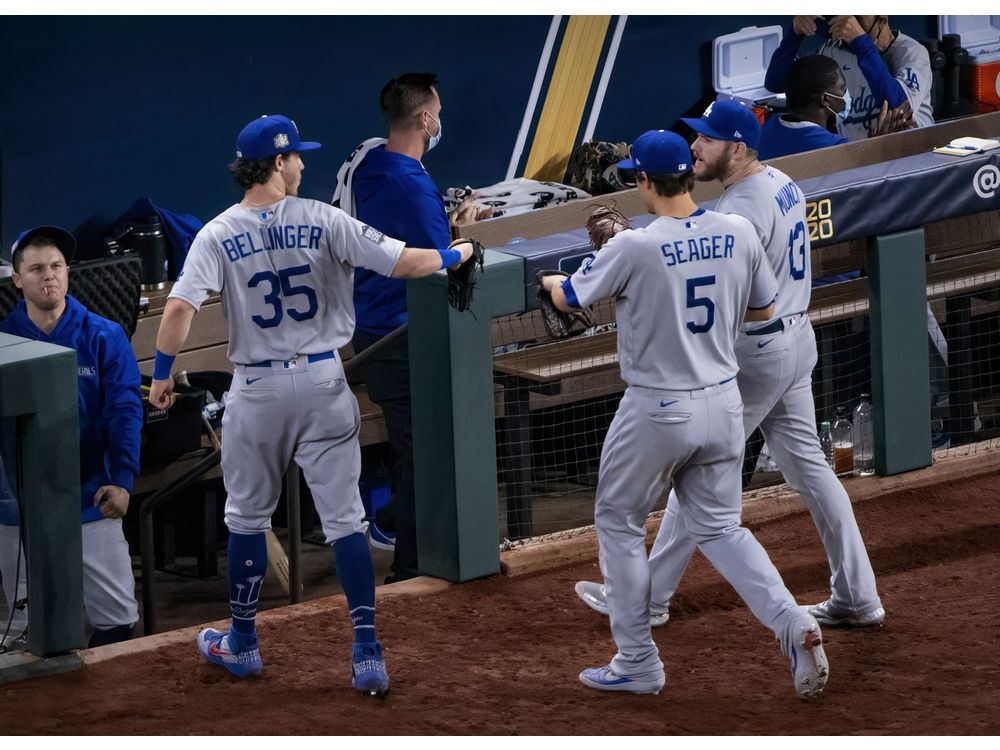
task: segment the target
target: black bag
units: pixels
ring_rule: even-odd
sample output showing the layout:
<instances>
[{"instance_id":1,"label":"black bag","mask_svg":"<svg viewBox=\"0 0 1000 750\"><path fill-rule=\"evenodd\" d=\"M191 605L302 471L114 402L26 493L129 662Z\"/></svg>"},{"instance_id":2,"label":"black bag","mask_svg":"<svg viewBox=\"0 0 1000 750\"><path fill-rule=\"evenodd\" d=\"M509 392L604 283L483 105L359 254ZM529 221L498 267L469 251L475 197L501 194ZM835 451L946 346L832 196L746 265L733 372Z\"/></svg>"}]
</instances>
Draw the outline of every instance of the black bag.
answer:
<instances>
[{"instance_id":1,"label":"black bag","mask_svg":"<svg viewBox=\"0 0 1000 750\"><path fill-rule=\"evenodd\" d=\"M184 454L198 449L201 445L203 430L203 410L206 399L206 390L175 384L174 391L177 399L170 410L161 410L148 403L148 390L152 379L144 374L143 379L143 397L144 421L141 436L141 450L140 461L143 468L169 464Z\"/></svg>"}]
</instances>

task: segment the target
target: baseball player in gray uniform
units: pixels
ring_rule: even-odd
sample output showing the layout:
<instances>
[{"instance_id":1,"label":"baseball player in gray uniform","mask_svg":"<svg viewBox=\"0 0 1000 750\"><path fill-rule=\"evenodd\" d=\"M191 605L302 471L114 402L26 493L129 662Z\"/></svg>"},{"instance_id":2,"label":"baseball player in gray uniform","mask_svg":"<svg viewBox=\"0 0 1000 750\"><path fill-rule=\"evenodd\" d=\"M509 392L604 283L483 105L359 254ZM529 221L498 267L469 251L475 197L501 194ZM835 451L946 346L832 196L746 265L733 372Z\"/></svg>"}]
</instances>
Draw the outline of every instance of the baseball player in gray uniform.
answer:
<instances>
[{"instance_id":1,"label":"baseball player in gray uniform","mask_svg":"<svg viewBox=\"0 0 1000 750\"><path fill-rule=\"evenodd\" d=\"M242 677L262 670L255 622L258 600L267 565L266 533L279 497L283 474L292 459L299 465L311 490L327 542L332 544L338 578L343 586L353 626L352 685L368 695L387 692L389 681L375 629L375 584L358 482L361 468L358 405L348 385L338 350L350 341L354 327L352 284L354 268L365 267L394 278L417 278L460 263L471 255L470 243L457 242L455 249L413 249L322 202L296 197L304 166L299 152L319 148L319 143L301 141L295 123L282 115L270 115L252 120L237 137L236 160L229 166L237 182L246 191L243 199L207 224L192 243L182 274L169 295L158 336L149 402L164 409L174 402L171 367L189 332L195 313L211 292L220 291L229 333L228 357L234 364L234 377L223 420L222 466L227 496L225 519L230 532L228 566L232 623L228 632L207 628L196 638L199 651L206 660Z\"/></svg>"},{"instance_id":2,"label":"baseball player in gray uniform","mask_svg":"<svg viewBox=\"0 0 1000 750\"><path fill-rule=\"evenodd\" d=\"M656 219L645 228L620 232L589 262L565 281L555 275L543 279L557 307L566 311L610 296L616 299L619 363L627 388L603 445L595 508L595 519L613 638L619 650L607 666L584 670L579 677L586 686L602 690L658 693L664 684L664 669L650 630L650 570L645 551L645 518L659 496L672 482L686 529L717 570L731 583L759 620L774 633L790 662L796 695L809 699L823 691L829 671L816 618L798 606L763 548L741 523L741 462L744 437L734 344L744 320L768 320L773 310L777 285L754 227L744 218L699 209L689 195L694 182L689 148L681 137L668 131L648 131L633 143L632 158L619 166L636 171L638 193Z\"/></svg>"},{"instance_id":3,"label":"baseball player in gray uniform","mask_svg":"<svg viewBox=\"0 0 1000 750\"><path fill-rule=\"evenodd\" d=\"M720 179L726 189L715 210L747 217L755 227L779 284L775 315L769 323L746 323L735 343L739 369L737 380L744 403L744 429L747 436L760 426L773 457L790 486L798 492L811 513L827 553L831 574L831 598L809 608L819 623L832 626L878 626L884 622L885 611L878 596L874 573L846 491L824 459L817 435L811 378L817 359L815 336L806 312L810 301L812 272L804 196L798 186L778 169L760 164L753 149L759 137L759 125L751 110L731 100L712 104L702 118L683 120L699 134L692 146L695 176L704 180ZM681 508L672 492L650 558L652 582L650 616L654 626L666 623L669 602L697 545L681 519ZM601 584L582 580L575 587L580 598L597 611L607 610Z\"/></svg>"}]
</instances>

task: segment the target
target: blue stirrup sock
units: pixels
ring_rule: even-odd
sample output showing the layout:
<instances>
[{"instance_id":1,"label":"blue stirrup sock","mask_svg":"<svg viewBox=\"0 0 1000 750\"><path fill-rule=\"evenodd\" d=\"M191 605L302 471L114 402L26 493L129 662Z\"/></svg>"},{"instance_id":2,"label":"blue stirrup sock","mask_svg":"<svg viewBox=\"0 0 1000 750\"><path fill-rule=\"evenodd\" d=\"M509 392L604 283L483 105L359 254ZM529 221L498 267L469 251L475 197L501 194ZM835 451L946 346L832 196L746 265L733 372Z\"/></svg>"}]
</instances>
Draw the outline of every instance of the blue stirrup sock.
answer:
<instances>
[{"instance_id":1,"label":"blue stirrup sock","mask_svg":"<svg viewBox=\"0 0 1000 750\"><path fill-rule=\"evenodd\" d=\"M337 540L332 544L337 576L344 591L354 629L355 643L372 643L376 641L375 624L375 593L374 568L366 535L358 532Z\"/></svg>"},{"instance_id":2,"label":"blue stirrup sock","mask_svg":"<svg viewBox=\"0 0 1000 750\"><path fill-rule=\"evenodd\" d=\"M228 544L228 572L232 618L232 630L237 634L250 637L256 637L255 621L258 603L265 574L267 570L267 547L265 533L245 534L230 532Z\"/></svg>"}]
</instances>

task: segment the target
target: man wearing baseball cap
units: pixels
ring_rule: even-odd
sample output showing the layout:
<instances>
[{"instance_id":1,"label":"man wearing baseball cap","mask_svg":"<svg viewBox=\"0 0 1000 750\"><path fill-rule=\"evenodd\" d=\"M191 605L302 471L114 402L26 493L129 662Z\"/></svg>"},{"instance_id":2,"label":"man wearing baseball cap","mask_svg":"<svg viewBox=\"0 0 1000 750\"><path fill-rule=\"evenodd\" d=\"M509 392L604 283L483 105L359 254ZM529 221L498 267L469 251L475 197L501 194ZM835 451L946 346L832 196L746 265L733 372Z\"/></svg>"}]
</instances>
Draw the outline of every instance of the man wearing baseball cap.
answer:
<instances>
[{"instance_id":1,"label":"man wearing baseball cap","mask_svg":"<svg viewBox=\"0 0 1000 750\"><path fill-rule=\"evenodd\" d=\"M718 179L725 185L735 182L736 175L719 173L731 165L735 156L741 167L750 170L760 166L756 161L756 149L760 141L761 127L756 115L749 106L736 100L719 100L710 104L700 118L681 118L698 136L690 148L695 158L694 171L697 179L707 181Z\"/></svg>"},{"instance_id":2,"label":"man wearing baseball cap","mask_svg":"<svg viewBox=\"0 0 1000 750\"><path fill-rule=\"evenodd\" d=\"M823 626L881 627L886 615L878 594L874 574L847 492L825 461L817 437L811 378L817 359L815 336L808 315L812 276L804 193L787 175L758 161L755 150L760 130L752 111L737 101L715 101L700 119L684 120L698 135L692 146L695 176L702 180L720 180L726 188L715 209L748 219L765 250L766 259L779 283L774 318L763 324L748 320L735 342L735 355L739 368L737 380L743 403L743 429L748 436L760 428L787 482L799 492L815 522L831 565L831 597L807 610ZM688 515L676 493L671 491L665 514L649 557L650 577L649 620L653 626L667 623L670 600L699 541L682 519ZM609 613L610 598L607 582L578 581L575 592L595 611ZM752 475L754 458L744 465L744 482ZM802 697L812 689L800 690Z\"/></svg>"},{"instance_id":3,"label":"man wearing baseball cap","mask_svg":"<svg viewBox=\"0 0 1000 750\"><path fill-rule=\"evenodd\" d=\"M595 504L595 523L616 655L604 666L582 670L579 678L587 687L607 691L657 693L666 685L663 664L651 634L650 591L658 585L646 554L644 520L665 488L673 484L683 517L677 520L721 574L730 582L758 619L772 631L792 665L794 688L799 697L810 698L822 691L829 671L816 619L801 611L763 548L740 522L741 499L740 472L743 442L741 397L735 380L738 369L733 343L743 320L767 321L772 313L777 285L753 226L746 219L700 209L690 195L695 181L690 151L683 137L669 131L651 130L634 140L631 158L620 162L618 167L635 171L638 195L655 220L644 228L619 232L593 258L570 277L542 277L555 305L564 312L615 296L621 376L627 386L603 446Z\"/></svg>"},{"instance_id":4,"label":"man wearing baseball cap","mask_svg":"<svg viewBox=\"0 0 1000 750\"><path fill-rule=\"evenodd\" d=\"M140 436L143 420L140 370L123 327L90 311L68 293L68 263L75 255L76 243L72 234L58 226L39 226L21 233L12 247L13 281L24 297L0 326L1 332L67 347L77 351L79 400L81 510L83 563L83 596L86 615L93 629L89 647L131 639L138 614L130 556L122 528L135 478L140 468Z\"/></svg>"},{"instance_id":5,"label":"man wearing baseball cap","mask_svg":"<svg viewBox=\"0 0 1000 750\"><path fill-rule=\"evenodd\" d=\"M308 485L345 594L354 636L351 652L352 685L365 694L384 694L390 683L375 628L375 582L364 511L358 487L361 465L358 404L347 380L339 352L351 339L354 330L353 281L355 268L364 267L393 278L419 278L462 263L472 255L471 243L456 240L455 247L413 248L325 203L297 197L303 166L301 151L319 148L319 143L302 141L292 120L271 114L248 123L238 134L231 174L244 191L242 199L206 224L191 244L182 273L168 296L157 336L149 403L167 409L174 403L172 368L201 305L213 292L222 292L234 376L227 401L221 463L227 494L225 513L228 538L230 625L224 629L204 628L196 640L202 658L241 677L259 674L263 668L255 622L268 558L266 535L282 489L282 477L292 459L299 466Z\"/></svg>"}]
</instances>

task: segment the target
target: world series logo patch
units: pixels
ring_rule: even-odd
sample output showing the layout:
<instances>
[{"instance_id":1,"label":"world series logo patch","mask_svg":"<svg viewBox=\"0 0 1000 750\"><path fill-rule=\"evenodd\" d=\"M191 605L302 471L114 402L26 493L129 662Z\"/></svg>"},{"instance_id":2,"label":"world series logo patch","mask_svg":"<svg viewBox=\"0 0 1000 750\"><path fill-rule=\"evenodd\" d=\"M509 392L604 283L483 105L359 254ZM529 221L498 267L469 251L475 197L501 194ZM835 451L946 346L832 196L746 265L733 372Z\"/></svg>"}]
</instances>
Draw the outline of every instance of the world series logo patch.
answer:
<instances>
[{"instance_id":1,"label":"world series logo patch","mask_svg":"<svg viewBox=\"0 0 1000 750\"><path fill-rule=\"evenodd\" d=\"M383 233L373 227L366 225L362 226L362 236L371 241L378 243L382 242L384 235Z\"/></svg>"}]
</instances>

